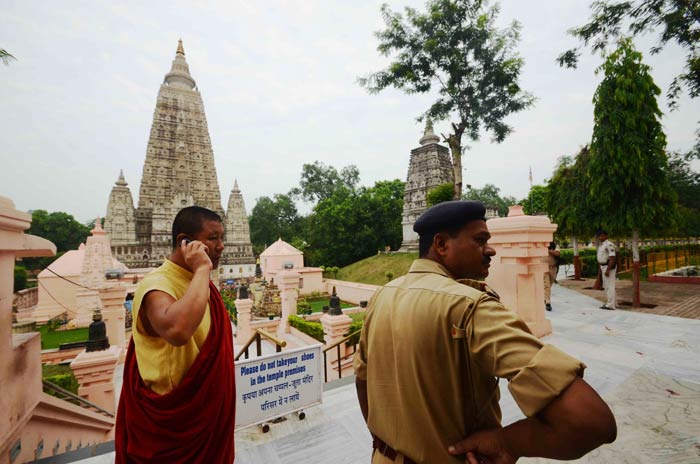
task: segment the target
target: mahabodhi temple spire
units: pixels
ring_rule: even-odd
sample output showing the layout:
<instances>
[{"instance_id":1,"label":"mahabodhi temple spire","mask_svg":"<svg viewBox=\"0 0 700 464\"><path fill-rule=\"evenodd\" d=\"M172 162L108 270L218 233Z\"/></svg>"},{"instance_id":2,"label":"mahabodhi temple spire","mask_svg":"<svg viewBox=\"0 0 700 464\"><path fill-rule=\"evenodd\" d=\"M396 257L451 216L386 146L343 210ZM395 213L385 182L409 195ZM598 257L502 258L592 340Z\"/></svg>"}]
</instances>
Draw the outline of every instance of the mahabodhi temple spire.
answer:
<instances>
[{"instance_id":1,"label":"mahabodhi temple spire","mask_svg":"<svg viewBox=\"0 0 700 464\"><path fill-rule=\"evenodd\" d=\"M173 218L181 208L192 205L203 206L216 212L226 221L226 215L222 205L215 162L202 98L185 58L184 47L180 39L170 70L165 76L157 97L142 174L137 207L133 214L135 226L135 241L127 244L123 241L113 242L113 249L119 260L131 267L154 266L160 264L171 252L171 231ZM227 242L222 261L223 266L236 264L236 276L242 269L239 264L250 264L254 273L254 260L251 246L243 252L239 250L242 242L250 243L249 232L246 240L238 234L235 248ZM108 206L106 229L111 235L119 235L115 225L128 222L129 208L115 208ZM121 176L115 188L124 189Z\"/></svg>"}]
</instances>

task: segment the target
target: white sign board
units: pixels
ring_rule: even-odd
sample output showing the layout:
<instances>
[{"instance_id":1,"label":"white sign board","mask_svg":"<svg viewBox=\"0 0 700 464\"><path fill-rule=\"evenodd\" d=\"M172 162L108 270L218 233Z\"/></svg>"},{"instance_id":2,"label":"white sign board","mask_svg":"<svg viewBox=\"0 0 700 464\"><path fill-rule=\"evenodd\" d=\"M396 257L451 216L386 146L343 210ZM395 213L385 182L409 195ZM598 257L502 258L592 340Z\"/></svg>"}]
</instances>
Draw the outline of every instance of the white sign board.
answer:
<instances>
[{"instance_id":1,"label":"white sign board","mask_svg":"<svg viewBox=\"0 0 700 464\"><path fill-rule=\"evenodd\" d=\"M250 359L237 361L235 366L236 374L236 430L265 422L309 407L321 403L323 386L322 367L322 345L318 344Z\"/></svg>"}]
</instances>

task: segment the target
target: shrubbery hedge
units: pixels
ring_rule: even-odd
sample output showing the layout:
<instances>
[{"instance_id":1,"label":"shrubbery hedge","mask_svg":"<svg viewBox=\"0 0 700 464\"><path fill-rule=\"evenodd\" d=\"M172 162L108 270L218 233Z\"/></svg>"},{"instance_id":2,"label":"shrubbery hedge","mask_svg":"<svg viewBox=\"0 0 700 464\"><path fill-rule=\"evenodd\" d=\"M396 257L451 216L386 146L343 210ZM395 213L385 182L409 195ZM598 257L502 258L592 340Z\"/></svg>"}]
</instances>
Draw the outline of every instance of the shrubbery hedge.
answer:
<instances>
[{"instance_id":1,"label":"shrubbery hedge","mask_svg":"<svg viewBox=\"0 0 700 464\"><path fill-rule=\"evenodd\" d=\"M688 250L692 256L700 254L700 245L694 244L689 245L685 244L679 245L668 245L648 246L640 247L640 262L642 266L647 265L647 257L649 253L671 252L675 251ZM581 273L582 277L596 277L597 273L597 266L596 249L587 248L579 249L579 255L582 267ZM622 248L617 251L618 263L620 266L627 259L631 259L632 249ZM561 256L565 264L573 264L573 249L562 249Z\"/></svg>"},{"instance_id":2,"label":"shrubbery hedge","mask_svg":"<svg viewBox=\"0 0 700 464\"><path fill-rule=\"evenodd\" d=\"M43 379L68 391L77 395L78 391L79 385L77 380L73 374L56 374L58 375L48 376Z\"/></svg>"},{"instance_id":3,"label":"shrubbery hedge","mask_svg":"<svg viewBox=\"0 0 700 464\"><path fill-rule=\"evenodd\" d=\"M298 316L290 315L288 319L291 326L302 332L323 343L324 343L324 335L322 323L318 322L308 321Z\"/></svg>"}]
</instances>

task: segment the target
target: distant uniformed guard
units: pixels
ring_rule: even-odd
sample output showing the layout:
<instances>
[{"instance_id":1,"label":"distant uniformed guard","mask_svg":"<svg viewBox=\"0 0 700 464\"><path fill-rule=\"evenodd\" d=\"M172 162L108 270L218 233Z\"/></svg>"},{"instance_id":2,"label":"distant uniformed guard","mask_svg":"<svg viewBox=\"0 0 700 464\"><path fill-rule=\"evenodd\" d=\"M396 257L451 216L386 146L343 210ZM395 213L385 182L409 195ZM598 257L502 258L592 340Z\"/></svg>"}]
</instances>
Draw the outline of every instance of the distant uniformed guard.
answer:
<instances>
[{"instance_id":1,"label":"distant uniformed guard","mask_svg":"<svg viewBox=\"0 0 700 464\"><path fill-rule=\"evenodd\" d=\"M616 247L608 238L607 230L602 229L598 229L597 236L600 242L597 251L597 261L601 268L603 284L606 292L607 302L600 309L613 310L617 309L615 284L616 280Z\"/></svg>"},{"instance_id":2,"label":"distant uniformed guard","mask_svg":"<svg viewBox=\"0 0 700 464\"><path fill-rule=\"evenodd\" d=\"M550 345L543 345L516 314L503 306L494 292L478 280L487 276L491 258L496 252L487 244L490 237L485 221L483 203L473 201L453 201L438 204L425 212L415 223L414 229L419 235L419 258L412 265L408 274L389 283L376 292L369 305L358 351L355 358L356 386L361 409L374 441L373 463L440 463L515 462L520 456L538 456L572 460L616 437L616 423L608 406L583 379L584 364ZM512 396L528 418L501 428L498 379L507 378Z\"/></svg>"},{"instance_id":3,"label":"distant uniformed guard","mask_svg":"<svg viewBox=\"0 0 700 464\"><path fill-rule=\"evenodd\" d=\"M548 257L547 255L548 271L544 277L544 283L545 305L547 311L552 311L551 300L551 288L554 283L556 283L556 278L558 270L558 264L560 257L560 251L554 241L551 241L548 247Z\"/></svg>"}]
</instances>

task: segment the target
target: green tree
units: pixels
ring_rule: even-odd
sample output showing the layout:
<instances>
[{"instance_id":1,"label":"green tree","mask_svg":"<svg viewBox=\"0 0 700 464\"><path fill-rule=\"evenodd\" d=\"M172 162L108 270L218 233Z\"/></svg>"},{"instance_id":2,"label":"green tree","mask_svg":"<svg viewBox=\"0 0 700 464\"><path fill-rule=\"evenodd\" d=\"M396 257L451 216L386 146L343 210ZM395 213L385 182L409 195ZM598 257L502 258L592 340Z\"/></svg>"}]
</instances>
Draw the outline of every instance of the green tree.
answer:
<instances>
[{"instance_id":1,"label":"green tree","mask_svg":"<svg viewBox=\"0 0 700 464\"><path fill-rule=\"evenodd\" d=\"M302 219L299 215L295 203L289 194L275 194L273 199L266 196L258 198L249 218L251 241L257 250L262 250L280 238L290 243L303 234Z\"/></svg>"},{"instance_id":2,"label":"green tree","mask_svg":"<svg viewBox=\"0 0 700 464\"><path fill-rule=\"evenodd\" d=\"M596 225L599 219L590 195L590 182L587 176L590 159L590 153L588 146L584 146L574 158L568 157L562 157L547 185L545 200L548 212L553 222L558 225L557 234L564 237L571 236L574 258L574 278L578 280L581 276L581 264L578 247L578 237L591 237L595 232Z\"/></svg>"},{"instance_id":3,"label":"green tree","mask_svg":"<svg viewBox=\"0 0 700 464\"><path fill-rule=\"evenodd\" d=\"M548 214L547 204L546 200L547 194L547 187L542 185L533 185L530 190L527 197L519 202L523 207L523 212L528 215L542 214L543 213Z\"/></svg>"},{"instance_id":4,"label":"green tree","mask_svg":"<svg viewBox=\"0 0 700 464\"><path fill-rule=\"evenodd\" d=\"M318 160L311 164L303 164L299 188L292 189L291 194L300 197L306 201L315 203L330 197L335 189L342 187L353 190L359 182L359 171L355 165L350 165L343 168L338 172L336 168L332 166L328 166Z\"/></svg>"},{"instance_id":5,"label":"green tree","mask_svg":"<svg viewBox=\"0 0 700 464\"><path fill-rule=\"evenodd\" d=\"M514 49L519 39L519 25L516 21L509 27L501 30L496 27L497 7L490 7L483 0L429 0L426 13L422 13L412 8L405 8L405 16L392 12L387 5L382 6L382 14L386 28L376 33L379 40L378 50L385 56L393 56L388 68L359 79L359 83L373 94L392 86L408 93L427 93L436 85L439 97L418 120L429 117L435 120L451 120L452 132L443 137L450 147L454 174L454 200L462 197L462 156L464 148L462 138L465 133L472 140L478 140L483 129L491 133L495 142L502 142L513 129L503 121L506 117L531 106L534 100L532 96L521 89L518 81L523 62Z\"/></svg>"},{"instance_id":6,"label":"green tree","mask_svg":"<svg viewBox=\"0 0 700 464\"><path fill-rule=\"evenodd\" d=\"M308 256L313 264L328 264L332 263L343 266L375 254L387 245L396 250L400 245L402 237L401 224L404 184L398 180L377 182L373 187L353 190L343 187L337 188L329 198L319 201L309 218L308 234L310 243Z\"/></svg>"},{"instance_id":7,"label":"green tree","mask_svg":"<svg viewBox=\"0 0 700 464\"><path fill-rule=\"evenodd\" d=\"M685 154L677 153L669 153L669 162L668 171L669 181L672 187L678 196L679 210L679 217L677 227L677 231L685 236L700 236L700 173L693 170L690 163L691 159L695 157L695 153L689 152Z\"/></svg>"},{"instance_id":8,"label":"green tree","mask_svg":"<svg viewBox=\"0 0 700 464\"><path fill-rule=\"evenodd\" d=\"M656 97L661 93L649 73L649 67L642 63L642 54L635 50L630 39L624 39L619 42L619 46L598 70L604 72L604 78L596 90L594 98L594 129L590 148L591 154L588 174L591 180L591 195L595 198L601 224L618 234L632 232L633 258L634 306L639 307L639 255L638 244L639 234L657 231L670 225L675 214L676 196L668 181L665 149L666 139L659 120L662 114L658 106Z\"/></svg>"},{"instance_id":9,"label":"green tree","mask_svg":"<svg viewBox=\"0 0 700 464\"><path fill-rule=\"evenodd\" d=\"M17 292L26 288L27 284L27 270L22 266L15 265L14 270L14 292Z\"/></svg>"},{"instance_id":10,"label":"green tree","mask_svg":"<svg viewBox=\"0 0 700 464\"><path fill-rule=\"evenodd\" d=\"M45 238L54 243L57 249L57 253L55 257L37 258L24 258L23 262L29 270L42 269L68 251L78 249L81 243L84 243L90 234L90 227L80 223L70 214L63 212L48 212L44 210L31 210L32 218L32 223L27 233Z\"/></svg>"},{"instance_id":11,"label":"green tree","mask_svg":"<svg viewBox=\"0 0 700 464\"><path fill-rule=\"evenodd\" d=\"M594 52L604 53L609 44L624 36L640 36L659 31L658 42L651 50L652 54L659 53L669 42L673 42L687 51L685 64L680 74L675 77L668 88L667 95L671 109L676 108L679 95L683 86L687 87L690 97L695 98L700 96L700 3L696 0L638 0L612 1L593 1L591 6L593 13L588 22L582 26L571 29L569 33L582 41L585 46L590 46ZM580 54L579 48L564 51L558 58L560 65L576 68ZM700 131L699 129L696 148L700 153Z\"/></svg>"},{"instance_id":12,"label":"green tree","mask_svg":"<svg viewBox=\"0 0 700 464\"><path fill-rule=\"evenodd\" d=\"M32 213L32 222L28 233L48 239L55 244L58 252L73 250L77 249L81 243L84 243L90 234L90 228L79 222L70 214L63 212L55 212L49 213L44 210L35 210L30 212Z\"/></svg>"},{"instance_id":13,"label":"green tree","mask_svg":"<svg viewBox=\"0 0 700 464\"><path fill-rule=\"evenodd\" d=\"M442 202L449 201L453 199L454 190L454 186L450 183L446 183L438 186L430 190L427 195L426 200L427 206L430 207Z\"/></svg>"},{"instance_id":14,"label":"green tree","mask_svg":"<svg viewBox=\"0 0 700 464\"><path fill-rule=\"evenodd\" d=\"M2 61L4 65L9 65L10 61L15 60L16 60L16 58L4 49L0 48L0 61Z\"/></svg>"},{"instance_id":15,"label":"green tree","mask_svg":"<svg viewBox=\"0 0 700 464\"><path fill-rule=\"evenodd\" d=\"M503 217L507 216L509 207L518 203L514 196L501 196L499 188L492 184L485 184L483 188L479 189L470 187L463 196L463 199L474 200L478 200L484 203L485 205L497 208L499 216Z\"/></svg>"}]
</instances>

